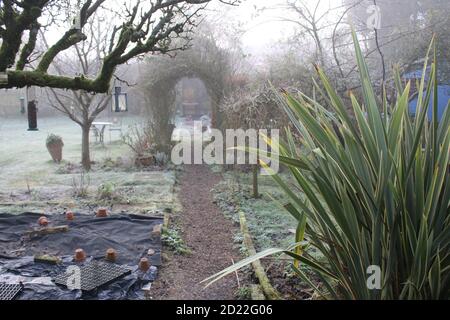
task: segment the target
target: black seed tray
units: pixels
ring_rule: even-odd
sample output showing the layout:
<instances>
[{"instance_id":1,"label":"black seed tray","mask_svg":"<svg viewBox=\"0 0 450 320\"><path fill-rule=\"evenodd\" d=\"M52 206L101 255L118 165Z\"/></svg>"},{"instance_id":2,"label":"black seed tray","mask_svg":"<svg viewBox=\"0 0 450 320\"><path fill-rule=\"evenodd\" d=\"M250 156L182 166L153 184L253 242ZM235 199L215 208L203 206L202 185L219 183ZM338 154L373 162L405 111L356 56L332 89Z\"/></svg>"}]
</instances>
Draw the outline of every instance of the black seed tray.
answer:
<instances>
[{"instance_id":1,"label":"black seed tray","mask_svg":"<svg viewBox=\"0 0 450 320\"><path fill-rule=\"evenodd\" d=\"M5 300L12 300L16 298L21 291L22 291L23 287L21 284L12 284L0 283L0 300L4 301Z\"/></svg>"},{"instance_id":2,"label":"black seed tray","mask_svg":"<svg viewBox=\"0 0 450 320\"><path fill-rule=\"evenodd\" d=\"M81 281L81 290L86 292L90 292L115 281L122 277L127 275L131 273L131 270L125 267L116 264L93 261L86 264L80 267ZM67 287L69 277L73 275L65 273L62 273L54 278L55 283Z\"/></svg>"}]
</instances>

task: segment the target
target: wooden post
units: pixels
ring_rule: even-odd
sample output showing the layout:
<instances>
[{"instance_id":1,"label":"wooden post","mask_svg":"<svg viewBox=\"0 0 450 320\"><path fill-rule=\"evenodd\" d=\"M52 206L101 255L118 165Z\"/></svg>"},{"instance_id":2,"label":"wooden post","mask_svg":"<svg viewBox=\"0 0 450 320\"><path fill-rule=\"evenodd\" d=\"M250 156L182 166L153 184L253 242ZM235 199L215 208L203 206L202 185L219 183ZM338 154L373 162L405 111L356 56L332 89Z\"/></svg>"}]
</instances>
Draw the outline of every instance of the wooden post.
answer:
<instances>
[{"instance_id":1,"label":"wooden post","mask_svg":"<svg viewBox=\"0 0 450 320\"><path fill-rule=\"evenodd\" d=\"M253 177L253 198L257 199L261 196L259 194L258 181L258 172L259 168L257 164L256 165L252 165Z\"/></svg>"},{"instance_id":2,"label":"wooden post","mask_svg":"<svg viewBox=\"0 0 450 320\"><path fill-rule=\"evenodd\" d=\"M29 231L25 233L25 234L31 238L39 236L47 235L52 234L67 232L69 231L69 226L67 225L61 225L63 226L48 227L40 229Z\"/></svg>"},{"instance_id":3,"label":"wooden post","mask_svg":"<svg viewBox=\"0 0 450 320\"><path fill-rule=\"evenodd\" d=\"M260 261L258 260L252 263L252 266L257 277L260 283L262 289L266 297L270 300L278 300L282 299L280 293L273 288L267 275ZM253 243L247 224L244 212L240 212L239 214L241 231L243 235L244 239L244 244L248 252L249 256L253 256L256 255L256 250Z\"/></svg>"}]
</instances>

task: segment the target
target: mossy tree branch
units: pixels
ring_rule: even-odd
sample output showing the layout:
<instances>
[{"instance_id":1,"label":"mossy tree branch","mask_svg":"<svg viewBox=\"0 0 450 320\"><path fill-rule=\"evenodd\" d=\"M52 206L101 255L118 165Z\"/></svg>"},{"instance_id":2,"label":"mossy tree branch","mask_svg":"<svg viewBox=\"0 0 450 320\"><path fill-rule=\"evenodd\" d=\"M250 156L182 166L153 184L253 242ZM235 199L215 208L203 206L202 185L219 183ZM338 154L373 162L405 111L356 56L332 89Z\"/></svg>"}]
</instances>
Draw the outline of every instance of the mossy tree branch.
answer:
<instances>
[{"instance_id":1,"label":"mossy tree branch","mask_svg":"<svg viewBox=\"0 0 450 320\"><path fill-rule=\"evenodd\" d=\"M29 63L29 58L33 52L36 46L37 38L39 30L39 25L34 25L29 31L29 37L28 41L24 46L21 52L21 54L18 63L17 61L16 69L20 71L25 69L25 65Z\"/></svg>"},{"instance_id":2,"label":"mossy tree branch","mask_svg":"<svg viewBox=\"0 0 450 320\"><path fill-rule=\"evenodd\" d=\"M56 44L49 48L42 58L37 68L37 71L42 72L46 72L57 55L61 52L66 50L80 42L87 39L86 35L84 35L82 31L75 28L72 28L66 32ZM83 28L87 21L94 13L98 8L99 6L105 2L105 0L98 0L92 5L92 0L88 0L83 6L80 11L80 27Z\"/></svg>"},{"instance_id":3,"label":"mossy tree branch","mask_svg":"<svg viewBox=\"0 0 450 320\"><path fill-rule=\"evenodd\" d=\"M105 0L84 0L80 10L79 17L79 24L81 30L73 27L66 31L58 41L44 52L36 67L30 64L29 58L35 51L36 43L39 32L44 32L38 22L39 18L47 12L54 16L63 13L53 11L59 10L57 6L52 6L55 0L3 0L0 4L0 73L6 73L8 77L8 82L0 84L0 88L20 88L28 86L34 86L78 90L85 90L89 92L102 93L108 92L111 81L118 66L146 53L166 53L173 50L183 49L185 46L171 47L172 41L177 38L189 41L189 33L196 24L195 20L207 4L216 0L154 0L148 6L148 1L136 0L132 7L124 9L125 15L122 19L120 25L115 26L111 36L109 49L102 58L102 65L97 74L87 76L50 74L49 70L56 57L62 52L67 50L86 40L87 36L82 31L83 27L94 14L110 4ZM23 34L29 29L28 43L22 43ZM235 5L241 0L231 0L227 1L217 0L217 1Z\"/></svg>"},{"instance_id":4,"label":"mossy tree branch","mask_svg":"<svg viewBox=\"0 0 450 320\"><path fill-rule=\"evenodd\" d=\"M37 19L41 16L43 8L49 3L49 0L25 0L21 1L3 0L0 9L0 27L3 29L1 35L2 43L0 47L0 72L5 72L7 68L11 68L15 64L16 58L20 50L22 43L22 37L25 30L30 30L38 24Z\"/></svg>"}]
</instances>

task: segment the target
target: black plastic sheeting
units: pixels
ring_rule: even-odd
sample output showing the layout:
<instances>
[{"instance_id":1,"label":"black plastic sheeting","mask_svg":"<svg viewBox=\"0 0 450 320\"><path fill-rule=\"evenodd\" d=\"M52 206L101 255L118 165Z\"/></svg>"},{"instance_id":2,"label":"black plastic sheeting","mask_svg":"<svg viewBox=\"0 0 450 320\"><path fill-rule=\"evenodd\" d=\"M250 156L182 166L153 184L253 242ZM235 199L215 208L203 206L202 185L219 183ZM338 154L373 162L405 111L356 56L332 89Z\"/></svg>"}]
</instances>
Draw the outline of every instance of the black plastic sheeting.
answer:
<instances>
[{"instance_id":1,"label":"black plastic sheeting","mask_svg":"<svg viewBox=\"0 0 450 320\"><path fill-rule=\"evenodd\" d=\"M25 213L20 215L0 214L0 282L13 283L21 283L25 286L18 298L35 300L48 299L56 300L61 299L145 299L145 293L142 287L148 287L149 283L155 280L157 273L157 268L161 263L161 237L152 235L153 226L163 223L161 218L135 215L116 215L105 218L83 215L76 215L74 221L67 221L63 215L55 216L47 216L50 222L49 226L69 225L69 231L61 233L40 236L32 238L26 235L29 231L38 228L37 220L41 215L33 213ZM115 263L129 267L132 273L108 285L88 294L83 293L79 290L69 290L65 287L54 284L52 278L61 273L66 271L69 266L74 265L73 258L74 251L78 248L83 248L88 257L87 262L93 260L103 260L107 249L114 248L118 256ZM64 261L60 264L54 265L34 262L34 255L46 254L58 256ZM141 257L148 257L153 267L145 274L139 270L137 265ZM153 250L155 254L147 256L149 248Z\"/></svg>"}]
</instances>

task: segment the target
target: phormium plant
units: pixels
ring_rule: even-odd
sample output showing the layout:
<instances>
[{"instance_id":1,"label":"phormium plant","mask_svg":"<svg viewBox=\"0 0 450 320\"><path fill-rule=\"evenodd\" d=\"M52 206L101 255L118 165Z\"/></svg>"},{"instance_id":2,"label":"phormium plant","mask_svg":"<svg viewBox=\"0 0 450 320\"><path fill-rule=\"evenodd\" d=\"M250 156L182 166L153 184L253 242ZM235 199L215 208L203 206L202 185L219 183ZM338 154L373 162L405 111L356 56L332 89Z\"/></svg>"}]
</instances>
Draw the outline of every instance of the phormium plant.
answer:
<instances>
[{"instance_id":1,"label":"phormium plant","mask_svg":"<svg viewBox=\"0 0 450 320\"><path fill-rule=\"evenodd\" d=\"M294 187L275 174L274 178L289 197L290 203L284 207L298 220L297 243L290 249L269 249L245 260L205 280L211 283L256 259L272 254L283 252L294 258L293 268L301 278L315 288L324 298L345 299L447 299L450 295L450 177L449 167L450 147L450 108L447 107L442 118L438 119L436 58L428 69L431 45L427 56L418 93L419 97L415 118L409 112L410 83L403 87L399 72L395 71L395 81L398 94L395 102L391 107L385 96L378 101L371 83L367 66L355 34L355 47L364 99L362 105L352 94L351 99L355 121L351 118L341 99L322 70L316 68L323 87L322 93L333 112L303 94L297 97L280 93L280 103L287 112L294 127L302 138L300 147L289 130L287 140L280 144L280 160L289 168L297 183ZM376 267L381 271L379 289L368 285L369 271ZM321 280L321 286L316 286L301 269L298 264L308 265ZM312 256L307 248L314 248L319 253ZM429 105L432 109L432 121L428 119Z\"/></svg>"}]
</instances>

